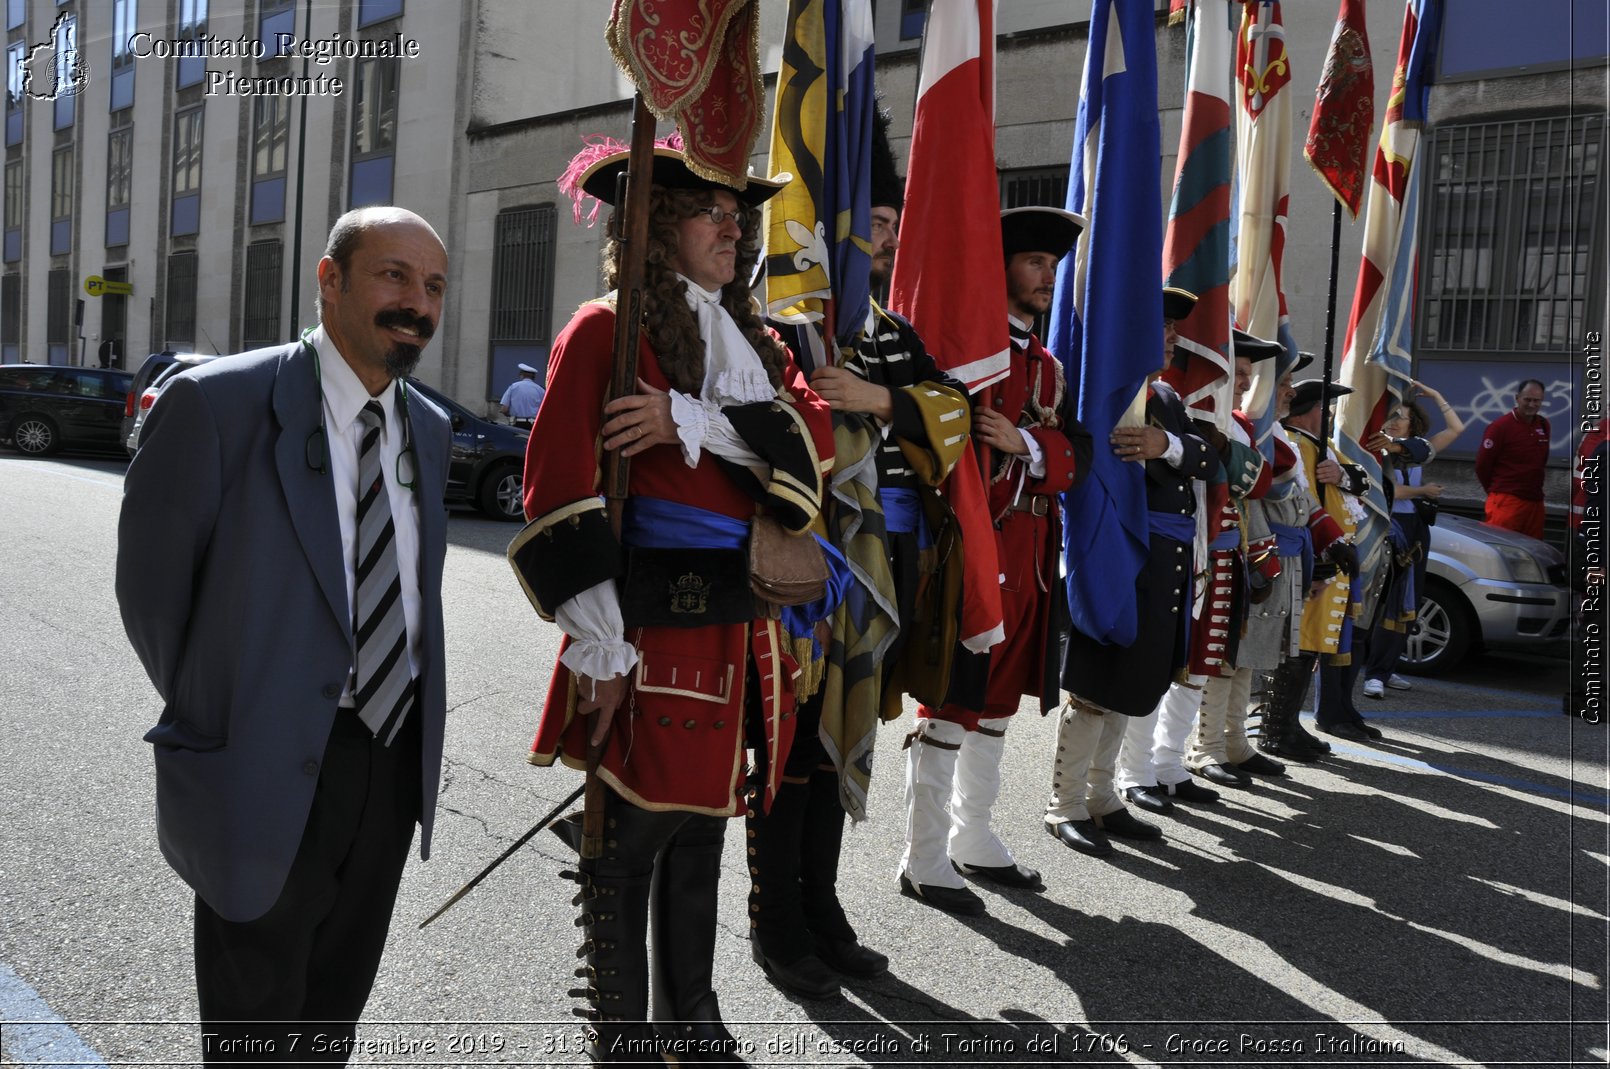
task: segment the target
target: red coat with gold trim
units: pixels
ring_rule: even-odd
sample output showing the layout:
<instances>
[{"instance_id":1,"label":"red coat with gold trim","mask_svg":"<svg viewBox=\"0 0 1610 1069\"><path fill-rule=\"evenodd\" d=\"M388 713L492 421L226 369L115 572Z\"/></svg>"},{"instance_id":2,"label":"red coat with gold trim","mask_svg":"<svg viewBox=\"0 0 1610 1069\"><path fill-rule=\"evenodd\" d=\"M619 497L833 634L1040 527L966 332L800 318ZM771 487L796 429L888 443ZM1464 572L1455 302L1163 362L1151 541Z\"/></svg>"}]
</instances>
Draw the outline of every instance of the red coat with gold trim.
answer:
<instances>
[{"instance_id":1,"label":"red coat with gold trim","mask_svg":"<svg viewBox=\"0 0 1610 1069\"><path fill-rule=\"evenodd\" d=\"M746 745L768 752L768 800L775 792L792 737L796 666L777 622L761 618L750 622L685 628L640 626L626 633L640 656L601 760L599 775L627 801L650 810L684 810L721 816L741 815ZM547 590L527 590L545 611L599 582L622 575L621 551L609 529L600 501L603 409L609 388L615 315L607 301L584 304L557 339L550 357L548 391L529 440L524 481L528 534L541 549L533 572ZM679 445L659 445L631 458L629 494L655 497L746 520L754 516L758 504L707 450L690 469ZM792 496L813 490L819 507L823 473L832 468L833 442L829 411L790 359L775 412L787 446L808 454L810 471L788 470ZM559 758L572 767L583 768L590 717L577 717L574 675L557 662L529 760L544 766ZM743 727L752 667L758 680L766 738L745 740ZM639 377L660 390L672 389L645 334L639 349Z\"/></svg>"}]
</instances>

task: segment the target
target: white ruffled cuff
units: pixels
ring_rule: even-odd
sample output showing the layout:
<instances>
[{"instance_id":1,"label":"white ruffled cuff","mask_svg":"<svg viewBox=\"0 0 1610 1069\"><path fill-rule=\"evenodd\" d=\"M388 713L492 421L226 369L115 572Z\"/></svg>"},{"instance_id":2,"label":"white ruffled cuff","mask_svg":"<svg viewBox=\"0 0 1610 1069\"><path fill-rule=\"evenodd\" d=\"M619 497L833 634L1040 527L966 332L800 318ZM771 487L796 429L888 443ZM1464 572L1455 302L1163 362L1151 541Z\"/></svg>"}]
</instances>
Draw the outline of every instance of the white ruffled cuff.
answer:
<instances>
[{"instance_id":1,"label":"white ruffled cuff","mask_svg":"<svg viewBox=\"0 0 1610 1069\"><path fill-rule=\"evenodd\" d=\"M635 648L627 641L599 642L574 638L560 658L561 662L575 674L597 680L605 680L629 674L635 665L637 657Z\"/></svg>"},{"instance_id":2,"label":"white ruffled cuff","mask_svg":"<svg viewBox=\"0 0 1610 1069\"><path fill-rule=\"evenodd\" d=\"M685 461L690 468L697 466L708 429L708 415L702 403L678 391L670 391L672 417L677 426L677 433L682 445Z\"/></svg>"}]
</instances>

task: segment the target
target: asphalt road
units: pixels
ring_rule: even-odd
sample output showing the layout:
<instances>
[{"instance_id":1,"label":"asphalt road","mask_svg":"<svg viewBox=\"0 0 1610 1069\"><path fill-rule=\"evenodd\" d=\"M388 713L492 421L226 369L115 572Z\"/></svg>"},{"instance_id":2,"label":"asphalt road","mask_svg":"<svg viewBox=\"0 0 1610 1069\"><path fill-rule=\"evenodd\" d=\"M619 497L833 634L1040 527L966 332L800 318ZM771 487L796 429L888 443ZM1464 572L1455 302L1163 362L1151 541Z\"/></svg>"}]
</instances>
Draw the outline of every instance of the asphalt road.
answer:
<instances>
[{"instance_id":1,"label":"asphalt road","mask_svg":"<svg viewBox=\"0 0 1610 1069\"><path fill-rule=\"evenodd\" d=\"M1428 681L1369 706L1388 739L1373 748L1337 743L1333 759L1163 821L1167 838L1101 861L1068 852L1041 830L1053 723L1025 710L1009 734L998 826L1021 860L1045 873L1047 893L985 891L989 916L960 921L898 896L894 877L902 834L902 723L884 728L868 821L847 835L841 893L866 942L892 956L892 973L822 1003L793 1000L772 989L747 956L742 828L730 828L716 977L726 1018L759 1065L1101 1063L1139 1064L1605 1064L1610 851L1605 731L1558 714L1565 662L1487 657L1470 662L1456 679ZM141 737L160 712L156 697L125 640L112 590L122 464L96 460L30 460L0 452L0 756L0 1050L4 1063L187 1064L198 1050L190 959L190 894L161 859L154 836L151 758ZM446 585L451 717L434 859L407 869L385 961L361 1032L360 1064L570 1064L580 1061L568 989L577 938L563 846L544 833L426 932L416 923L579 783L577 774L524 761L558 638L527 606L501 556L513 528L464 514L451 520Z\"/></svg>"}]
</instances>

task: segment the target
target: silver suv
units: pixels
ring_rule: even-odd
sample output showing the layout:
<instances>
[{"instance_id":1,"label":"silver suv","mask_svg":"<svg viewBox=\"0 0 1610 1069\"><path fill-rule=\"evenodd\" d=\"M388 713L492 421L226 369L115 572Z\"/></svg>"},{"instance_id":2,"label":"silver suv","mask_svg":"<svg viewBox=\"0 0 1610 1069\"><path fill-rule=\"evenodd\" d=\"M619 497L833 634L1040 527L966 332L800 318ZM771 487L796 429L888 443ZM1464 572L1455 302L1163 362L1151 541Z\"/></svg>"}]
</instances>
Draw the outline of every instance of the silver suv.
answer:
<instances>
[{"instance_id":1,"label":"silver suv","mask_svg":"<svg viewBox=\"0 0 1610 1069\"><path fill-rule=\"evenodd\" d=\"M1568 638L1571 603L1564 558L1556 548L1535 538L1443 512L1432 527L1426 586L1403 659L1405 669L1432 676L1452 670L1470 651L1484 647L1541 650Z\"/></svg>"}]
</instances>

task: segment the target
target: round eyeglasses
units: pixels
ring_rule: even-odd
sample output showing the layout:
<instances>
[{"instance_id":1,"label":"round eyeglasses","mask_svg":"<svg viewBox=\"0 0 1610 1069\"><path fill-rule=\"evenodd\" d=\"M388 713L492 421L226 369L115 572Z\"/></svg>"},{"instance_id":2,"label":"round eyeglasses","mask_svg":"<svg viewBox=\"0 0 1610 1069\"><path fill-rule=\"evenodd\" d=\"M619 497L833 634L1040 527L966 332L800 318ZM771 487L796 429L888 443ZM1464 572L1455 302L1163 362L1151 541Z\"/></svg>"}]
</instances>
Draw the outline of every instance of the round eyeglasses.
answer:
<instances>
[{"instance_id":1,"label":"round eyeglasses","mask_svg":"<svg viewBox=\"0 0 1610 1069\"><path fill-rule=\"evenodd\" d=\"M695 214L705 215L711 223L719 227L730 219L734 221L742 233L749 229L749 217L746 211L741 208L735 211L726 209L719 204L695 209Z\"/></svg>"}]
</instances>

